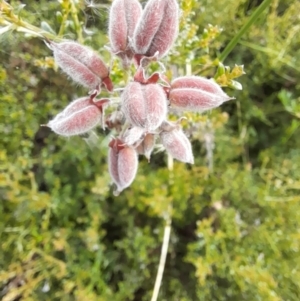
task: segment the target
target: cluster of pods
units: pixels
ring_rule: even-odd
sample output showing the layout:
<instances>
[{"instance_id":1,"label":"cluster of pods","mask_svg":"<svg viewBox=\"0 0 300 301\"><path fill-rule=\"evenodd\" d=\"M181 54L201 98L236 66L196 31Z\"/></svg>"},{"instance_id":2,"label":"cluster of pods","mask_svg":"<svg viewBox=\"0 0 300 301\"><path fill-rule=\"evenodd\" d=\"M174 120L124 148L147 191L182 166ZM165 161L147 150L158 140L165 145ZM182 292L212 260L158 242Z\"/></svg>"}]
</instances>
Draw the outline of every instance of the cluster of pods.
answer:
<instances>
[{"instance_id":1,"label":"cluster of pods","mask_svg":"<svg viewBox=\"0 0 300 301\"><path fill-rule=\"evenodd\" d=\"M110 98L97 98L103 88L110 92L115 92L110 75L109 68L95 52L89 48L72 41L58 43L47 41L49 47L53 52L55 61L62 71L77 83L89 89L89 94L72 102L46 125L58 134L66 137L86 133L99 125L106 127L114 131L115 137L109 142L108 164L111 177L116 186L115 195L132 184L137 172L138 162L138 154L143 154L149 160L156 143L162 144L169 155L182 162L193 164L194 160L190 141L183 131L179 123L168 121L169 110L201 112L215 108L231 98L224 93L218 84L212 80L197 76L186 76L169 80L162 74L157 72L146 78L145 67L152 61L158 61L168 53L178 35L179 17L179 9L177 0L149 0L143 9L138 0L114 0L110 10L108 31L111 53L120 59L125 70L134 64L136 71L132 79L122 90L120 97L121 101L119 107L106 117L104 108L110 105Z\"/></svg>"}]
</instances>

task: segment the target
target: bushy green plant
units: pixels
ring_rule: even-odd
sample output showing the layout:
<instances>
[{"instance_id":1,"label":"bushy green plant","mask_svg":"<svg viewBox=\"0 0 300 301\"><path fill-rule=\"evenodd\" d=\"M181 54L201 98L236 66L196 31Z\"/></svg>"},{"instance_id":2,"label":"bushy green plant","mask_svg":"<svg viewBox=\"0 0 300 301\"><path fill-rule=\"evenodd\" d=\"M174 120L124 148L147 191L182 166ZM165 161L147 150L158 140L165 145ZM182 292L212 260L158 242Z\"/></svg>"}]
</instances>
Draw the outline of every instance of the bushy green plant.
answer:
<instances>
[{"instance_id":1,"label":"bushy green plant","mask_svg":"<svg viewBox=\"0 0 300 301\"><path fill-rule=\"evenodd\" d=\"M172 206L172 228L167 260L159 300L246 300L299 300L299 182L299 98L299 49L298 16L293 12L299 10L298 1L274 1L245 34L225 62L233 70L235 64L244 65L247 74L239 79L244 89L233 93L236 99L222 108L205 115L186 114L185 128L193 124L191 135L196 162L192 167L175 162L172 173L167 169L167 158L159 152L149 164L142 158L137 177L131 188L116 198L111 192L106 160L108 133L99 132L88 137L59 138L40 125L62 110L70 100L80 95L80 87L75 89L65 76L54 69L51 55L41 39L18 32L16 27L0 35L1 52L0 83L1 148L0 153L0 234L1 240L0 263L0 295L3 300L150 300L160 257L165 215ZM259 4L254 1L193 1L182 1L181 36L166 64L174 65L173 72L182 75L188 70L197 75L214 76L217 70L216 58L248 19ZM85 42L109 59L103 47L107 43L106 30L108 1L96 7L85 1L40 2L28 1L22 10L18 1L10 1L12 6L22 19L52 35L49 25L56 34ZM121 82L126 80L116 61L112 67L112 78ZM3 10L1 10L0 23L5 29ZM66 21L67 27L61 27L63 17Z\"/></svg>"}]
</instances>

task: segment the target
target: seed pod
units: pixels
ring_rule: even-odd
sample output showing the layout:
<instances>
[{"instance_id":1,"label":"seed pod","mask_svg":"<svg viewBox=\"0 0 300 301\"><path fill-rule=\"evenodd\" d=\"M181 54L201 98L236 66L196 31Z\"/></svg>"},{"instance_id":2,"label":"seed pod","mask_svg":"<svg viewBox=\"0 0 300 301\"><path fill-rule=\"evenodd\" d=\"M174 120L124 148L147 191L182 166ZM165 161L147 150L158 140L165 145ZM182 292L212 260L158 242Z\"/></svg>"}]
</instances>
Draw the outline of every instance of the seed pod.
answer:
<instances>
[{"instance_id":1,"label":"seed pod","mask_svg":"<svg viewBox=\"0 0 300 301\"><path fill-rule=\"evenodd\" d=\"M223 91L219 85L212 80L207 79L202 77L192 76L188 76L186 77L181 77L176 79L172 82L169 94L169 98L171 106L177 109L182 110L187 110L201 112L218 107L224 102L232 99L225 93Z\"/></svg>"},{"instance_id":2,"label":"seed pod","mask_svg":"<svg viewBox=\"0 0 300 301\"><path fill-rule=\"evenodd\" d=\"M158 51L158 58L163 57L171 47L178 33L179 18L178 14L179 8L176 0L149 0L146 5L142 15L136 27L133 38L133 46L136 54L140 54L148 56L153 56Z\"/></svg>"},{"instance_id":3,"label":"seed pod","mask_svg":"<svg viewBox=\"0 0 300 301\"><path fill-rule=\"evenodd\" d=\"M108 156L108 160L109 172L111 177L113 181L117 186L117 190L115 191L115 195L118 195L121 191L130 186L136 176L138 164L138 160L136 151L133 148L126 145L119 139L115 139L110 142L109 147L110 145Z\"/></svg>"},{"instance_id":4,"label":"seed pod","mask_svg":"<svg viewBox=\"0 0 300 301\"><path fill-rule=\"evenodd\" d=\"M97 126L101 120L101 114L99 110L96 106L89 106L85 108L68 116L55 119L49 122L47 126L48 126L56 133L60 135L68 137L70 136L83 134L87 132Z\"/></svg>"},{"instance_id":5,"label":"seed pod","mask_svg":"<svg viewBox=\"0 0 300 301\"><path fill-rule=\"evenodd\" d=\"M126 60L130 61L133 56L132 52L129 48L129 42L132 37L137 23L142 13L142 8L140 4L137 0L114 0L111 7L110 11L109 22L109 37L112 51L123 59L124 65L129 63L124 61Z\"/></svg>"},{"instance_id":6,"label":"seed pod","mask_svg":"<svg viewBox=\"0 0 300 301\"><path fill-rule=\"evenodd\" d=\"M64 72L68 75L76 82L90 89L98 89L98 86L99 88L101 82L99 77L98 77L85 66L67 54L59 50L55 50L54 53L55 62L59 65Z\"/></svg>"},{"instance_id":7,"label":"seed pod","mask_svg":"<svg viewBox=\"0 0 300 301\"><path fill-rule=\"evenodd\" d=\"M51 42L50 46L53 51L55 60L61 69L67 74L76 82L91 89L98 89L99 85L104 81L106 88L110 91L113 89L112 84L109 78L109 69L98 55L92 50L87 47L72 41L57 43Z\"/></svg>"},{"instance_id":8,"label":"seed pod","mask_svg":"<svg viewBox=\"0 0 300 301\"><path fill-rule=\"evenodd\" d=\"M148 131L152 131L159 127L162 122L166 117L167 111L167 102L165 94L162 88L157 84L151 84L143 85L137 82L132 82L127 85L122 95L122 109L127 119L133 126L140 127Z\"/></svg>"},{"instance_id":9,"label":"seed pod","mask_svg":"<svg viewBox=\"0 0 300 301\"><path fill-rule=\"evenodd\" d=\"M146 159L147 157L148 161L150 161L150 157L155 145L155 136L156 135L148 133L150 134L147 134L141 143L136 147L136 151L140 154L145 155Z\"/></svg>"},{"instance_id":10,"label":"seed pod","mask_svg":"<svg viewBox=\"0 0 300 301\"><path fill-rule=\"evenodd\" d=\"M90 97L82 97L71 102L59 115L61 114L61 116L65 117L69 116L75 112L77 112L89 106L92 102Z\"/></svg>"},{"instance_id":11,"label":"seed pod","mask_svg":"<svg viewBox=\"0 0 300 301\"><path fill-rule=\"evenodd\" d=\"M166 150L173 158L178 160L182 162L193 164L194 163L194 159L192 151L191 143L181 129L176 129L176 128L170 131L164 131L160 133L160 138L163 145L166 149Z\"/></svg>"},{"instance_id":12,"label":"seed pod","mask_svg":"<svg viewBox=\"0 0 300 301\"><path fill-rule=\"evenodd\" d=\"M223 91L219 85L213 80L198 76L182 76L184 77L179 77L172 81L171 84L171 89L182 88L190 88L199 89L208 92L220 95L220 96L224 96L228 97Z\"/></svg>"},{"instance_id":13,"label":"seed pod","mask_svg":"<svg viewBox=\"0 0 300 301\"><path fill-rule=\"evenodd\" d=\"M47 124L54 132L60 135L68 137L85 133L92 129L100 123L102 115L102 106L97 107L93 102L90 97L83 97L76 100L71 103L60 113L52 120Z\"/></svg>"}]
</instances>

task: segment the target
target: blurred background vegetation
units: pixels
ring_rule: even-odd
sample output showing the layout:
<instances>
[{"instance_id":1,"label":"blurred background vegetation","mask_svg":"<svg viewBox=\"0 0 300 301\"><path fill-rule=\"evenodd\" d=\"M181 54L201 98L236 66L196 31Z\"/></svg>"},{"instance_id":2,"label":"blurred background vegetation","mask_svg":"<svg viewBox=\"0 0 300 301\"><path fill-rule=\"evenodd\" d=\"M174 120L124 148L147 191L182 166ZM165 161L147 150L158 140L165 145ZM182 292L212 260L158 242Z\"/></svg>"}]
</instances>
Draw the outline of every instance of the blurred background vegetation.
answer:
<instances>
[{"instance_id":1,"label":"blurred background vegetation","mask_svg":"<svg viewBox=\"0 0 300 301\"><path fill-rule=\"evenodd\" d=\"M300 301L300 142L299 138L300 98L300 2L296 0L274 0L240 41L224 62L227 66L243 65L246 74L237 80L244 86L242 92L225 88L226 92L235 98L218 109L203 115L186 114L188 119L184 125L193 142L195 164L191 166L176 162L170 179L165 153L155 154L149 164L141 156L138 174L132 186L117 197L113 196L106 160L107 149L110 133L99 130L87 137L62 138L41 126L60 111L72 100L86 94L85 90L75 86L58 70L54 69L51 53L42 40L26 33L10 30L0 35L0 232L0 299L6 301L27 300L150 301L159 260L166 213L169 204L173 204L172 229L166 266L159 298L162 301L226 301ZM171 55L165 59L169 77L185 74L186 70L198 75L213 77L217 71L212 63L261 2L256 0L182 0L181 34ZM46 31L90 45L108 61L112 59L104 47L108 42L106 34L110 1L74 1L73 13L67 14L71 1L31 1L10 1L15 13L28 22ZM125 86L118 60L112 64L112 75L116 87Z\"/></svg>"}]
</instances>

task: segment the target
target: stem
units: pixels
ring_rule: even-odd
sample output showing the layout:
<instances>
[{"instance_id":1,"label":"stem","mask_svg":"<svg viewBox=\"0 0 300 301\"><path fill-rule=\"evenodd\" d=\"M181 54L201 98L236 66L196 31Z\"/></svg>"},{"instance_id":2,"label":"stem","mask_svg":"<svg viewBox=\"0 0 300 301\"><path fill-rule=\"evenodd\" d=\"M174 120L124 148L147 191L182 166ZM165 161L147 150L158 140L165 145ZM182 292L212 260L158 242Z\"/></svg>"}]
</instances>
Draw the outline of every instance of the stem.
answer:
<instances>
[{"instance_id":1,"label":"stem","mask_svg":"<svg viewBox=\"0 0 300 301\"><path fill-rule=\"evenodd\" d=\"M14 14L11 7L5 2L4 2L0 4L0 24L8 25L12 24L14 29L15 29L22 32L29 33L36 36L45 38L56 41L61 39L60 38L46 31L44 31L37 27L25 21L24 21L18 16Z\"/></svg>"},{"instance_id":2,"label":"stem","mask_svg":"<svg viewBox=\"0 0 300 301\"><path fill-rule=\"evenodd\" d=\"M170 217L167 221L166 219L166 225L165 225L163 242L162 247L161 254L158 271L157 274L155 284L151 301L156 301L158 297L159 291L161 285L164 269L167 255L169 242L171 229L171 220Z\"/></svg>"},{"instance_id":3,"label":"stem","mask_svg":"<svg viewBox=\"0 0 300 301\"><path fill-rule=\"evenodd\" d=\"M242 122L242 118L241 105L239 100L237 100L236 103L237 112L238 124L239 137L241 145L242 145L243 150L242 154L242 158L244 166L246 166L248 160L247 159L246 148L244 143L245 139L243 132L244 132L244 127Z\"/></svg>"},{"instance_id":4,"label":"stem","mask_svg":"<svg viewBox=\"0 0 300 301\"><path fill-rule=\"evenodd\" d=\"M79 41L82 45L84 40L82 34L82 30L80 22L78 18L78 16L76 6L73 0L70 1L71 7L71 13L75 26L76 32L78 36L78 43Z\"/></svg>"},{"instance_id":5,"label":"stem","mask_svg":"<svg viewBox=\"0 0 300 301\"><path fill-rule=\"evenodd\" d=\"M15 21L17 20L7 18L3 23L9 23L14 25L17 31L26 32L27 32L38 37L46 38L52 40L56 41L61 40L59 37L48 32L44 31L39 28L24 21L20 20Z\"/></svg>"},{"instance_id":6,"label":"stem","mask_svg":"<svg viewBox=\"0 0 300 301\"><path fill-rule=\"evenodd\" d=\"M156 278L152 296L151 301L157 301L158 296L163 276L166 260L170 238L171 229L172 217L172 203L170 203L167 210L165 218L165 224L163 241L159 265ZM169 179L169 186L173 185L173 160L172 156L168 155L168 159Z\"/></svg>"},{"instance_id":7,"label":"stem","mask_svg":"<svg viewBox=\"0 0 300 301\"><path fill-rule=\"evenodd\" d=\"M219 61L223 62L234 48L240 39L249 29L252 26L262 13L269 5L272 0L264 0L260 5L250 17L249 19L242 27L229 43L220 55L219 57Z\"/></svg>"},{"instance_id":8,"label":"stem","mask_svg":"<svg viewBox=\"0 0 300 301\"><path fill-rule=\"evenodd\" d=\"M65 28L66 23L68 18L69 13L69 9L66 9L64 12L63 17L61 23L60 30L59 28L58 36L63 36L63 35Z\"/></svg>"}]
</instances>

